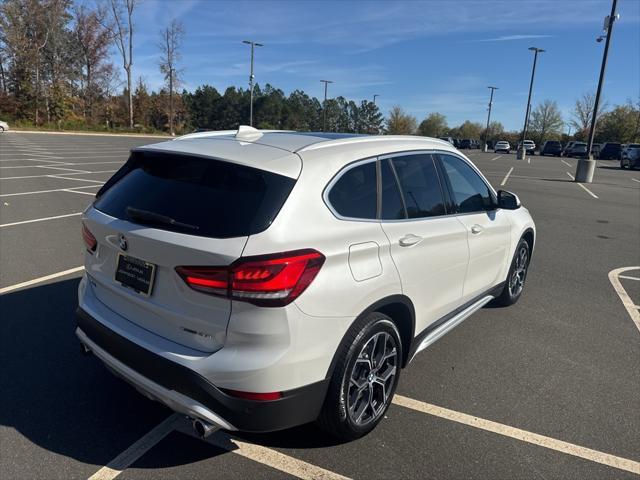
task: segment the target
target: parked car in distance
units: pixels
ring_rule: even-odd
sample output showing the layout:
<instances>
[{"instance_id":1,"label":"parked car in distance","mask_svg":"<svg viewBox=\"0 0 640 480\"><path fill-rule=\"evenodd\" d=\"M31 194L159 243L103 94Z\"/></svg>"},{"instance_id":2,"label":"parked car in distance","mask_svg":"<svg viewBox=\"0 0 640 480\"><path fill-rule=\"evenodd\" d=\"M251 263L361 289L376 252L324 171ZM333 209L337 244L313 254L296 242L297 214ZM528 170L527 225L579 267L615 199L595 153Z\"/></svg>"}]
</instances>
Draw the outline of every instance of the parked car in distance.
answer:
<instances>
[{"instance_id":1,"label":"parked car in distance","mask_svg":"<svg viewBox=\"0 0 640 480\"><path fill-rule=\"evenodd\" d=\"M540 155L546 156L547 155L560 156L562 152L562 146L560 141L554 140L546 140L542 145L540 149Z\"/></svg>"},{"instance_id":2,"label":"parked car in distance","mask_svg":"<svg viewBox=\"0 0 640 480\"><path fill-rule=\"evenodd\" d=\"M617 142L605 142L601 147L599 153L598 158L603 160L608 159L617 160L621 159L621 155L622 149L621 144Z\"/></svg>"},{"instance_id":3,"label":"parked car in distance","mask_svg":"<svg viewBox=\"0 0 640 480\"><path fill-rule=\"evenodd\" d=\"M501 152L510 153L511 147L508 141L497 141L494 147L494 153L495 153Z\"/></svg>"},{"instance_id":4,"label":"parked car in distance","mask_svg":"<svg viewBox=\"0 0 640 480\"><path fill-rule=\"evenodd\" d=\"M191 134L170 141L134 148L128 161L101 188L81 218L85 270L78 288L77 333L81 346L146 395L193 419L195 433L205 437L217 428L255 432L280 430L316 420L323 429L342 439L351 440L368 434L383 418L393 398L402 369L420 352L490 301L498 305L514 305L522 295L535 243L535 224L514 193L495 190L470 160L449 144L432 138L262 131L242 125L237 132L207 132ZM95 376L82 379L84 389L100 379ZM489 324L482 335L491 335Z\"/></svg>"},{"instance_id":5,"label":"parked car in distance","mask_svg":"<svg viewBox=\"0 0 640 480\"><path fill-rule=\"evenodd\" d=\"M640 144L629 144L622 150L620 164L620 168L628 168L633 169L640 168Z\"/></svg>"},{"instance_id":6,"label":"parked car in distance","mask_svg":"<svg viewBox=\"0 0 640 480\"><path fill-rule=\"evenodd\" d=\"M460 145L459 148L462 149L470 149L474 148L473 145L473 141L470 139L463 139L460 141Z\"/></svg>"},{"instance_id":7,"label":"parked car in distance","mask_svg":"<svg viewBox=\"0 0 640 480\"><path fill-rule=\"evenodd\" d=\"M593 143L592 146L591 150L591 154L593 157L594 158L598 158L601 145L600 143Z\"/></svg>"},{"instance_id":8,"label":"parked car in distance","mask_svg":"<svg viewBox=\"0 0 640 480\"><path fill-rule=\"evenodd\" d=\"M570 150L567 155L568 157L583 158L587 156L587 149L588 145L584 142L574 142Z\"/></svg>"},{"instance_id":9,"label":"parked car in distance","mask_svg":"<svg viewBox=\"0 0 640 480\"><path fill-rule=\"evenodd\" d=\"M8 123L4 121L0 121L0 133L7 131L9 131L9 127Z\"/></svg>"},{"instance_id":10,"label":"parked car in distance","mask_svg":"<svg viewBox=\"0 0 640 480\"><path fill-rule=\"evenodd\" d=\"M446 141L452 145L455 146L455 142L453 138L451 137L439 137L440 140L442 140Z\"/></svg>"},{"instance_id":11,"label":"parked car in distance","mask_svg":"<svg viewBox=\"0 0 640 480\"><path fill-rule=\"evenodd\" d=\"M524 147L526 151L527 154L535 155L535 150L536 146L534 141L530 140L524 140ZM518 151L521 147L523 142L519 142L518 145Z\"/></svg>"},{"instance_id":12,"label":"parked car in distance","mask_svg":"<svg viewBox=\"0 0 640 480\"><path fill-rule=\"evenodd\" d=\"M569 141L563 148L561 156L567 157L568 152L570 151L574 143L576 143L576 141Z\"/></svg>"}]
</instances>

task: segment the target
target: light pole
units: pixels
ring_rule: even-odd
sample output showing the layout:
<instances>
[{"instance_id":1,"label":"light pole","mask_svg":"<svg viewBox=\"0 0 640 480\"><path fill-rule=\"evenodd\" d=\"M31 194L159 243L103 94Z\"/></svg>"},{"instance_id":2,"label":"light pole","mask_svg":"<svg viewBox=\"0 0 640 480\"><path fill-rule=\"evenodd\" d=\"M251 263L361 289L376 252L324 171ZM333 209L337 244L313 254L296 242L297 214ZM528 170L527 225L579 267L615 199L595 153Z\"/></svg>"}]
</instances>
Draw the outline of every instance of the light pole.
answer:
<instances>
[{"instance_id":1,"label":"light pole","mask_svg":"<svg viewBox=\"0 0 640 480\"><path fill-rule=\"evenodd\" d=\"M539 53L545 52L546 50L535 47L531 47L528 49L535 52L534 57L532 72L529 91L524 125L522 137L520 146L518 149L516 159L519 160L525 160L526 156L526 150L524 145L524 141L526 137L527 130L531 103L532 90L534 81L537 59Z\"/></svg>"},{"instance_id":2,"label":"light pole","mask_svg":"<svg viewBox=\"0 0 640 480\"><path fill-rule=\"evenodd\" d=\"M251 46L250 74L249 78L250 96L250 107L249 122L249 126L253 126L253 102L254 80L254 75L253 71L254 67L254 47L261 47L265 45L252 41L244 40L243 43Z\"/></svg>"},{"instance_id":3,"label":"light pole","mask_svg":"<svg viewBox=\"0 0 640 480\"><path fill-rule=\"evenodd\" d=\"M585 159L579 159L576 169L575 178L575 182L588 183L592 183L596 163L592 154L592 148L594 139L598 110L607 61L608 53L614 22L617 18L616 12L617 0L612 0L612 6L610 15L605 17L604 28L606 31L606 39L598 84L588 139L587 156ZM601 35L597 40L599 43L602 39Z\"/></svg>"},{"instance_id":4,"label":"light pole","mask_svg":"<svg viewBox=\"0 0 640 480\"><path fill-rule=\"evenodd\" d=\"M498 87L490 86L486 87L491 90L490 99L488 106L488 114L486 128L485 130L484 147L483 151L486 152L488 151L488 137L490 120L492 105L492 101L494 93L494 91L498 89Z\"/></svg>"},{"instance_id":5,"label":"light pole","mask_svg":"<svg viewBox=\"0 0 640 480\"><path fill-rule=\"evenodd\" d=\"M326 118L327 98L327 87L329 83L334 83L333 81L329 80L320 80L324 85L324 93L323 114L323 131L326 131Z\"/></svg>"},{"instance_id":6,"label":"light pole","mask_svg":"<svg viewBox=\"0 0 640 480\"><path fill-rule=\"evenodd\" d=\"M377 94L374 94L373 97L373 104L376 105L376 98L381 95Z\"/></svg>"}]
</instances>

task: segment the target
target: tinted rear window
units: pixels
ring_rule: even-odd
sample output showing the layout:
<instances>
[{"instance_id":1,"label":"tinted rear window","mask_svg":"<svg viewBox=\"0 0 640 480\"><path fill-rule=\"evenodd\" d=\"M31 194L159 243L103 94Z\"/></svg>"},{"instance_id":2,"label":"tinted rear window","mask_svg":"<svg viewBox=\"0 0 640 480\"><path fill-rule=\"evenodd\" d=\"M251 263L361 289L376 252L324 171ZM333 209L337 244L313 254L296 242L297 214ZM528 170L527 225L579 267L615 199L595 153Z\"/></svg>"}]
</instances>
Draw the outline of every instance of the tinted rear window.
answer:
<instances>
[{"instance_id":1,"label":"tinted rear window","mask_svg":"<svg viewBox=\"0 0 640 480\"><path fill-rule=\"evenodd\" d=\"M108 189L101 192L94 205L97 209L111 216L156 228L195 235L219 238L246 236L265 230L273 221L289 194L295 183L294 179L258 169L211 159L172 154L138 153L134 154L122 171L117 173L121 178L111 185L111 181L106 184ZM175 220L175 224L131 217L132 211L143 211Z\"/></svg>"},{"instance_id":2,"label":"tinted rear window","mask_svg":"<svg viewBox=\"0 0 640 480\"><path fill-rule=\"evenodd\" d=\"M347 218L376 219L377 199L376 178L376 166L375 162L369 162L364 164L354 167L346 171L337 181L328 194L328 198L335 211L340 215Z\"/></svg>"}]
</instances>

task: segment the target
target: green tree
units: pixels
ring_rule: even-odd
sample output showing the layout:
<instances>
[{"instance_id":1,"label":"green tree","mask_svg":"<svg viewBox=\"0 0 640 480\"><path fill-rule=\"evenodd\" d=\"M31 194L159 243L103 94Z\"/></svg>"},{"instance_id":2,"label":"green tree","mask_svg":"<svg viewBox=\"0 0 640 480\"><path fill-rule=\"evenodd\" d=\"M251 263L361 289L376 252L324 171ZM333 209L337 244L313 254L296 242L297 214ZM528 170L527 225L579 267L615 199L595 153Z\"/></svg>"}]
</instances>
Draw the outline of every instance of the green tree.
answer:
<instances>
[{"instance_id":1,"label":"green tree","mask_svg":"<svg viewBox=\"0 0 640 480\"><path fill-rule=\"evenodd\" d=\"M477 122L472 122L466 119L461 125L451 130L451 135L457 138L466 139L480 139L481 134L483 130L483 125Z\"/></svg>"},{"instance_id":2,"label":"green tree","mask_svg":"<svg viewBox=\"0 0 640 480\"><path fill-rule=\"evenodd\" d=\"M544 141L548 139L556 139L560 137L564 124L561 113L555 101L545 100L539 104L531 113L531 117L529 127L531 133L531 137L539 146Z\"/></svg>"},{"instance_id":3,"label":"green tree","mask_svg":"<svg viewBox=\"0 0 640 480\"><path fill-rule=\"evenodd\" d=\"M389 116L386 120L386 134L403 135L411 135L415 134L417 126L417 120L412 116L404 112L400 106L394 106L389 113Z\"/></svg>"},{"instance_id":4,"label":"green tree","mask_svg":"<svg viewBox=\"0 0 640 480\"><path fill-rule=\"evenodd\" d=\"M446 117L439 113L435 112L428 115L420 124L418 128L418 133L423 136L432 137L436 138L444 135L448 129Z\"/></svg>"},{"instance_id":5,"label":"green tree","mask_svg":"<svg viewBox=\"0 0 640 480\"><path fill-rule=\"evenodd\" d=\"M640 136L638 131L638 127L640 120L640 109L635 108L631 101L626 104L617 106L610 111L599 117L596 140L600 142L613 141L617 141L623 143L635 143L640 142Z\"/></svg>"}]
</instances>

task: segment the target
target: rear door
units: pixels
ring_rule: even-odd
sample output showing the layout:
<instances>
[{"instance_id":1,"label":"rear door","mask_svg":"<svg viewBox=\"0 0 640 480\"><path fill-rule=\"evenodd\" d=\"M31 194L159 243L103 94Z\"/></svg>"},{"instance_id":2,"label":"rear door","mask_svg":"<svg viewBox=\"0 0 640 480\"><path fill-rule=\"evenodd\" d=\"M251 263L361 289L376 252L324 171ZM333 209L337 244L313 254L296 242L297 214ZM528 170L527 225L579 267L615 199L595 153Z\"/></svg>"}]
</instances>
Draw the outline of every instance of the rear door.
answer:
<instances>
[{"instance_id":1,"label":"rear door","mask_svg":"<svg viewBox=\"0 0 640 480\"><path fill-rule=\"evenodd\" d=\"M438 155L454 205L457 220L464 228L468 239L469 257L468 267L464 283L463 300L466 302L483 293L504 279L500 277L507 260L511 226L505 211L497 208L493 192L478 173L464 160L454 155L442 153Z\"/></svg>"},{"instance_id":2,"label":"rear door","mask_svg":"<svg viewBox=\"0 0 640 480\"><path fill-rule=\"evenodd\" d=\"M97 300L117 314L145 329L185 346L207 352L214 351L223 345L231 309L231 301L223 296L212 296L189 288L176 271L177 266L226 266L241 256L249 235L266 229L274 219L295 183L295 179L262 170L215 159L169 153L137 152L132 158L118 180L109 185L87 212L82 221L98 242L96 250L86 254L86 269L91 289Z\"/></svg>"},{"instance_id":3,"label":"rear door","mask_svg":"<svg viewBox=\"0 0 640 480\"><path fill-rule=\"evenodd\" d=\"M399 272L403 291L413 302L416 313L416 332L420 332L456 308L460 305L468 258L467 233L465 228L448 210L432 155L427 153L401 153L381 159L381 224L389 240L391 254Z\"/></svg>"}]
</instances>

